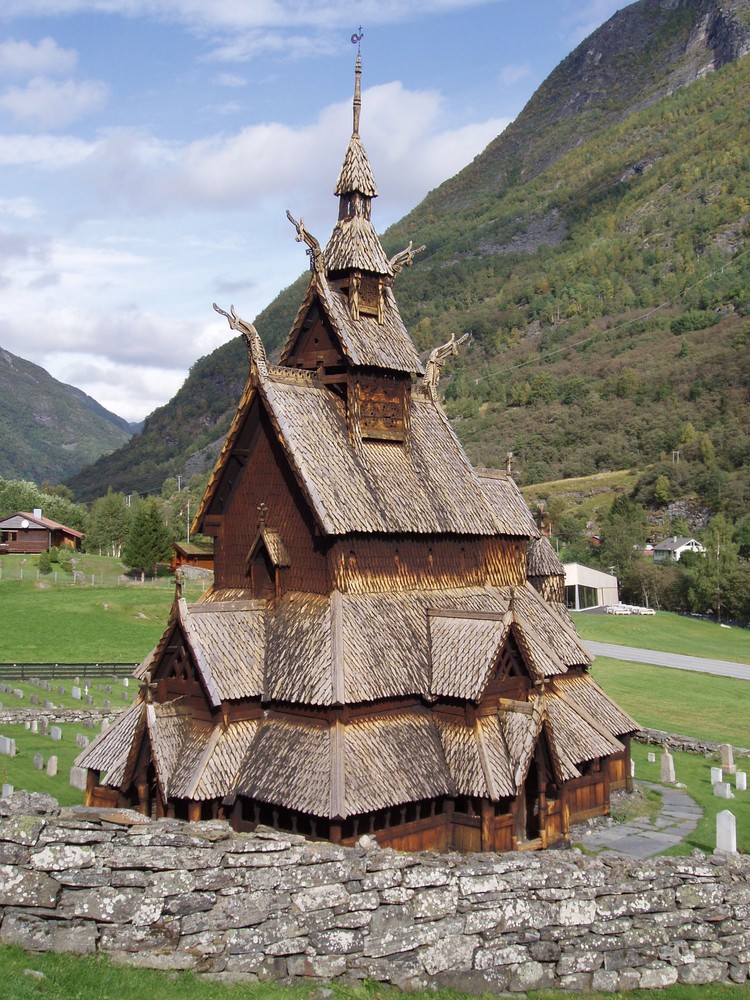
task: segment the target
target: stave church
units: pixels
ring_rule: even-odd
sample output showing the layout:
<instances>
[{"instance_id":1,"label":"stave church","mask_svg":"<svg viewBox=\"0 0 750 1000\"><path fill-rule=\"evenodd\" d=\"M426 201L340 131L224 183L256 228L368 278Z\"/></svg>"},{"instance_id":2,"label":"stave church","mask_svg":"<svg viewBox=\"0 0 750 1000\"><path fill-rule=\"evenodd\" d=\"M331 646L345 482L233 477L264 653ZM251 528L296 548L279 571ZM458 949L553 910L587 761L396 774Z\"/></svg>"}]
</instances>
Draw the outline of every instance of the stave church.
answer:
<instances>
[{"instance_id":1,"label":"stave church","mask_svg":"<svg viewBox=\"0 0 750 1000\"><path fill-rule=\"evenodd\" d=\"M289 217L310 258L310 282L277 364L270 364L257 330L230 309L228 325L245 338L249 361L248 381L194 522L192 531L214 538L214 583L198 603L188 604L178 591L163 637L138 670L140 690L133 704L78 757L77 764L87 770L86 804L134 808L153 817L224 818L242 832L263 825L349 845L366 833L396 850L529 851L569 843L571 823L609 812L610 793L631 783L629 740L638 725L606 695L590 675L591 658L564 608L563 566L530 515L508 467L503 471L473 469L441 406L437 391L442 366L459 348L455 338L422 363L400 316L395 294L399 274L418 253L410 247L389 259L370 219L377 186L360 136L361 60L357 55L352 132L335 189L339 216L324 248L299 220Z\"/></svg>"}]
</instances>

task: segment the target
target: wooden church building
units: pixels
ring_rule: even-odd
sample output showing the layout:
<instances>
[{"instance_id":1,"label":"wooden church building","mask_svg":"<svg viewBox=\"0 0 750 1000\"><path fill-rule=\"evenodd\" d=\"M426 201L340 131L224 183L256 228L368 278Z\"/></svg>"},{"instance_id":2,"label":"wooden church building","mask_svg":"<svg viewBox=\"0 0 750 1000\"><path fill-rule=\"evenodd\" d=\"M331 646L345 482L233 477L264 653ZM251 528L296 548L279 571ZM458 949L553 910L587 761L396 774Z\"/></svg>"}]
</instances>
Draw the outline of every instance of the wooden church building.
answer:
<instances>
[{"instance_id":1,"label":"wooden church building","mask_svg":"<svg viewBox=\"0 0 750 1000\"><path fill-rule=\"evenodd\" d=\"M389 260L370 220L376 185L359 133L361 63L357 56L353 129L335 191L339 216L326 248L290 217L312 260L309 285L277 365L269 364L256 329L230 312L230 326L245 335L250 365L248 382L192 528L214 539L214 585L198 603L188 605L178 592L164 636L140 669L141 689L134 703L78 757L78 765L88 769L87 804L131 806L149 815L190 819L225 817L240 831L266 825L347 844L366 833L397 849L509 850L541 848L568 841L571 822L608 812L611 791L630 782L629 739L637 725L611 701L589 675L590 657L563 607L561 563L537 529L510 473L473 470L436 397L440 368L456 342L434 351L424 369L400 316L392 286L415 254L410 248Z\"/></svg>"}]
</instances>

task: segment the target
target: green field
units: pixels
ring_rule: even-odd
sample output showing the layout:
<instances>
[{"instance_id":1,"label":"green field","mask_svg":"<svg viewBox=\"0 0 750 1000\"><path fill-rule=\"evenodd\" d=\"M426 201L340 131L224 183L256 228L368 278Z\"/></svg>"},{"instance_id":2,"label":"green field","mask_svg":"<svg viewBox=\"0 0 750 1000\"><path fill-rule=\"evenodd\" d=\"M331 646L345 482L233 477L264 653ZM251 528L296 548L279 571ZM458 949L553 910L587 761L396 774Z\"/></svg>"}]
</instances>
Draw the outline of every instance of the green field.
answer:
<instances>
[{"instance_id":1,"label":"green field","mask_svg":"<svg viewBox=\"0 0 750 1000\"><path fill-rule=\"evenodd\" d=\"M750 699L750 685L748 681L606 658L597 656L591 674L610 696L642 726L720 742L729 742L737 746L750 747L750 717L745 707Z\"/></svg>"},{"instance_id":2,"label":"green field","mask_svg":"<svg viewBox=\"0 0 750 1000\"><path fill-rule=\"evenodd\" d=\"M0 776L3 783L10 783L18 790L45 792L53 796L62 806L83 804L83 793L69 784L70 768L81 750L76 747L76 736L79 732L91 740L99 733L99 725L89 731L81 725L61 724L62 736L61 741L53 741L49 735L33 734L22 725L1 724L0 734L16 740L16 757L0 756ZM46 772L47 761L54 755L58 757L58 774L54 777L49 777ZM33 762L35 753L43 755L45 770L39 771L34 768Z\"/></svg>"},{"instance_id":3,"label":"green field","mask_svg":"<svg viewBox=\"0 0 750 1000\"><path fill-rule=\"evenodd\" d=\"M659 612L653 616L617 616L602 614L573 613L572 617L577 629L585 640L606 642L692 656L705 657L750 664L750 629L723 627L713 622L666 612Z\"/></svg>"},{"instance_id":4,"label":"green field","mask_svg":"<svg viewBox=\"0 0 750 1000\"><path fill-rule=\"evenodd\" d=\"M82 556L86 582L73 585L71 575L59 573L57 583L52 575L38 577L34 566L20 567L20 557L3 556L0 560L0 600L4 626L0 633L0 662L140 662L153 647L163 632L174 597L174 582L169 577L141 584L130 580L118 584L113 566L122 572L122 565L104 557ZM187 583L183 594L190 601L198 600L205 589L203 583ZM23 579L17 578L19 570L25 574Z\"/></svg>"}]
</instances>

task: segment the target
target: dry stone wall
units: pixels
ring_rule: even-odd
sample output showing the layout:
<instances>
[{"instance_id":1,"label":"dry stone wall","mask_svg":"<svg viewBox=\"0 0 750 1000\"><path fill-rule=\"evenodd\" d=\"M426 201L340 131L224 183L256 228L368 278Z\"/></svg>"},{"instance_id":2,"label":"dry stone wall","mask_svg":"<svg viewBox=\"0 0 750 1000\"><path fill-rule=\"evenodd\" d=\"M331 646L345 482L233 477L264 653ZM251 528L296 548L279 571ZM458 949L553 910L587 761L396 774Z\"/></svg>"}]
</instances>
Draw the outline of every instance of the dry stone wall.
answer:
<instances>
[{"instance_id":1,"label":"dry stone wall","mask_svg":"<svg viewBox=\"0 0 750 1000\"><path fill-rule=\"evenodd\" d=\"M368 837L351 850L269 830L238 836L222 821L185 824L172 820L151 821L124 811L61 810L23 792L0 804L0 939L33 950L104 952L133 964L251 978L323 977L369 978L407 988L446 984L473 991L520 991L542 987L613 990L718 981L745 982L750 968L750 857L660 858L643 862L614 858L587 858L574 851L495 855L403 854L381 849Z\"/></svg>"}]
</instances>

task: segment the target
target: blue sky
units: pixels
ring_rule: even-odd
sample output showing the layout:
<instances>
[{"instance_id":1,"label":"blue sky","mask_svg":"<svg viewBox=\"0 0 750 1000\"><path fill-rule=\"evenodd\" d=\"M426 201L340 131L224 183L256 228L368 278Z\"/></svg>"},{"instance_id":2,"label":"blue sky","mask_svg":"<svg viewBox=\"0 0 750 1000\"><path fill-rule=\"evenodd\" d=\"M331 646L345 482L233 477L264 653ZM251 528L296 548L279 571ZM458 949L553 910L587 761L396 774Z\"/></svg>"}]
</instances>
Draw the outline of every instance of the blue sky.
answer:
<instances>
[{"instance_id":1,"label":"blue sky","mask_svg":"<svg viewBox=\"0 0 750 1000\"><path fill-rule=\"evenodd\" d=\"M362 24L363 104L361 132L380 191L372 217L380 232L419 202L426 193L468 163L516 116L536 88L565 55L624 3L608 0L373 0L360 2L281 0L4 0L0 6L0 346L46 368L127 419L139 420L176 393L192 363L228 339L229 329L210 307L213 300L250 320L306 267L306 258L284 213L288 207L324 243L334 225L337 207L332 191L350 132L355 49L349 37Z\"/></svg>"}]
</instances>

